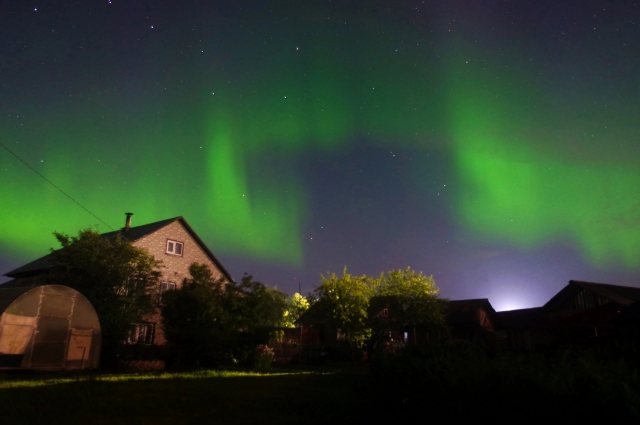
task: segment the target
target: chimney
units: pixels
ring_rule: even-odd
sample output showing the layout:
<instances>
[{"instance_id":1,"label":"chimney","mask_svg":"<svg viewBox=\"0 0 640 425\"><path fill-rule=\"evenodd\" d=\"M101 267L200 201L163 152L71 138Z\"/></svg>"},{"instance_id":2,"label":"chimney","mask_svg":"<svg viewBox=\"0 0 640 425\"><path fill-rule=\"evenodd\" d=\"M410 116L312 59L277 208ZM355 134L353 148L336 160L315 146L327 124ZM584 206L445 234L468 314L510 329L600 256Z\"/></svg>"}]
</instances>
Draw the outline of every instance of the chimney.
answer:
<instances>
[{"instance_id":1,"label":"chimney","mask_svg":"<svg viewBox=\"0 0 640 425\"><path fill-rule=\"evenodd\" d=\"M131 217L133 214L134 213L127 212L126 214L125 212L126 218L126 220L124 230L126 231L130 229L131 225Z\"/></svg>"}]
</instances>

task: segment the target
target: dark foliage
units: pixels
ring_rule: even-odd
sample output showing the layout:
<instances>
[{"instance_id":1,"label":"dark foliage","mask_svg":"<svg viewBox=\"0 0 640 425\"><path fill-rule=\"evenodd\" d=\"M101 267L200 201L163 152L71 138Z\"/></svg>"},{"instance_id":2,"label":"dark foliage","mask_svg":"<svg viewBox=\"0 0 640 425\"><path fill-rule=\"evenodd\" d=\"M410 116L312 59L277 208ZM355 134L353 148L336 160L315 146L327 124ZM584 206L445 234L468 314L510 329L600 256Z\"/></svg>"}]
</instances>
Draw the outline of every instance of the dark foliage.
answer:
<instances>
[{"instance_id":1,"label":"dark foliage","mask_svg":"<svg viewBox=\"0 0 640 425\"><path fill-rule=\"evenodd\" d=\"M57 267L38 277L37 283L66 285L79 291L91 302L97 313L101 325L103 342L102 364L109 366L119 354L120 347L127 336L131 323L141 322L145 316L154 313L155 288L162 273L158 270L159 262L145 250L136 247L118 235L112 239L103 238L95 231L91 229L80 230L77 237L59 233L54 234L62 248L52 251Z\"/></svg>"},{"instance_id":2,"label":"dark foliage","mask_svg":"<svg viewBox=\"0 0 640 425\"><path fill-rule=\"evenodd\" d=\"M491 418L495 421L517 420L522 423L531 423L552 418L571 421L618 420L624 422L640 420L640 381L636 371L622 359L600 358L590 351L566 349L544 354L490 356L482 343L468 343L458 344L446 343L429 345L395 353L384 353L372 361L372 373L392 405L402 406L403 412L410 416L424 410L426 400L435 408L430 410L434 417L451 420L458 419Z\"/></svg>"},{"instance_id":3,"label":"dark foliage","mask_svg":"<svg viewBox=\"0 0 640 425\"><path fill-rule=\"evenodd\" d=\"M185 279L180 289L164 292L162 299L162 312L165 335L172 348L172 354L169 359L173 366L213 366L225 360L249 361L256 345L264 338L264 326L278 326L287 307L287 295L252 279L251 275L245 275L239 284L214 279L209 268L196 262L189 267L191 278Z\"/></svg>"}]
</instances>

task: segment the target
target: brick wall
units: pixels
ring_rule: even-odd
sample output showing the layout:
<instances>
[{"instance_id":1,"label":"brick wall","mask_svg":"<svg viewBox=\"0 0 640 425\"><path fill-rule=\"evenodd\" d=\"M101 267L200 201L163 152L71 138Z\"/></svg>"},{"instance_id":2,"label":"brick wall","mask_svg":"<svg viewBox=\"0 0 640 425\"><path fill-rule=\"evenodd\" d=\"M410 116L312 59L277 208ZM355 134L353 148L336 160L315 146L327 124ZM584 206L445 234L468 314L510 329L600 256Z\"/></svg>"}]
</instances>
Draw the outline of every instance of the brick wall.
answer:
<instances>
[{"instance_id":1,"label":"brick wall","mask_svg":"<svg viewBox=\"0 0 640 425\"><path fill-rule=\"evenodd\" d=\"M134 242L134 245L147 250L158 259L162 261L161 267L162 275L161 281L171 282L175 283L177 288L180 287L184 278L190 277L188 269L190 265L194 262L205 264L211 269L214 279L223 278L223 274L200 247L178 220L177 220L163 228ZM156 328L154 344L160 345L166 343L161 323L161 317L159 313L155 315L147 318L148 322L156 324ZM166 253L167 240L171 240L184 243L182 256Z\"/></svg>"}]
</instances>

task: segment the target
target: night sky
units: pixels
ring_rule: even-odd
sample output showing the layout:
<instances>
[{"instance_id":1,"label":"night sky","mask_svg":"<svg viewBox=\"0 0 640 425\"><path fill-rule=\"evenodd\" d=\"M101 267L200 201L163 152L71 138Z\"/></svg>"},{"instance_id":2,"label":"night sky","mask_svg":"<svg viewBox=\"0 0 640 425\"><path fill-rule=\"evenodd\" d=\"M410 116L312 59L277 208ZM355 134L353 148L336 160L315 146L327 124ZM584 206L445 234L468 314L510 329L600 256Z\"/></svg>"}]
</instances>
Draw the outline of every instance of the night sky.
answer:
<instances>
[{"instance_id":1,"label":"night sky","mask_svg":"<svg viewBox=\"0 0 640 425\"><path fill-rule=\"evenodd\" d=\"M323 274L343 271L371 275L408 266L433 276L443 296L453 299L488 298L497 311L542 305L571 279L640 287L640 6L634 1L548 0L394 0L169 1L87 0L72 2L32 0L0 4L0 143L85 207L86 211L0 146L0 270L1 274L47 253L55 244L52 231L72 233L95 224L102 233L124 226L124 212L133 211L133 226L183 215L237 280L246 272L289 293L311 291Z\"/></svg>"}]
</instances>

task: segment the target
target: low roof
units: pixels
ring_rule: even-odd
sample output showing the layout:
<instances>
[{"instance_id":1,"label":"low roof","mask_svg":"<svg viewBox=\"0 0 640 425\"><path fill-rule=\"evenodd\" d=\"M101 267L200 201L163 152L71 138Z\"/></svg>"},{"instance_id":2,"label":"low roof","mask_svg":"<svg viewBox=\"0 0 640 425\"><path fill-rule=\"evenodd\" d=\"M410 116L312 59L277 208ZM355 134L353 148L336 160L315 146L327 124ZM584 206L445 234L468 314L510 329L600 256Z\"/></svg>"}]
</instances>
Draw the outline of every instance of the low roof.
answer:
<instances>
[{"instance_id":1,"label":"low roof","mask_svg":"<svg viewBox=\"0 0 640 425\"><path fill-rule=\"evenodd\" d=\"M34 288L32 287L14 287L4 288L0 287L0 315L18 298L25 293Z\"/></svg>"},{"instance_id":2,"label":"low roof","mask_svg":"<svg viewBox=\"0 0 640 425\"><path fill-rule=\"evenodd\" d=\"M105 233L100 236L104 238L115 238L119 233L124 240L134 242L176 221L180 222L190 235L229 281L234 282L230 274L190 226L182 216L172 218L156 222ZM50 253L5 274L5 276L17 278L18 277L28 276L40 273L55 266L54 253Z\"/></svg>"},{"instance_id":3,"label":"low roof","mask_svg":"<svg viewBox=\"0 0 640 425\"><path fill-rule=\"evenodd\" d=\"M545 304L544 308L548 310L555 310L562 309L565 303L583 289L608 299L621 306L626 307L640 300L640 288L624 286L613 285L598 283L570 280L568 284Z\"/></svg>"},{"instance_id":4,"label":"low roof","mask_svg":"<svg viewBox=\"0 0 640 425\"><path fill-rule=\"evenodd\" d=\"M469 299L465 300L450 300L447 305L446 314L448 323L466 322L473 319L479 309L484 309L491 318L496 313L488 299Z\"/></svg>"},{"instance_id":5,"label":"low roof","mask_svg":"<svg viewBox=\"0 0 640 425\"><path fill-rule=\"evenodd\" d=\"M295 322L295 324L310 325L324 325L331 324L330 319L329 321L328 307L326 303L320 300L310 306Z\"/></svg>"},{"instance_id":6,"label":"low roof","mask_svg":"<svg viewBox=\"0 0 640 425\"><path fill-rule=\"evenodd\" d=\"M541 307L521 309L507 311L501 311L496 313L499 326L509 329L521 329L525 328L530 329L540 329L552 327L555 325L555 319L551 317L548 311Z\"/></svg>"}]
</instances>

